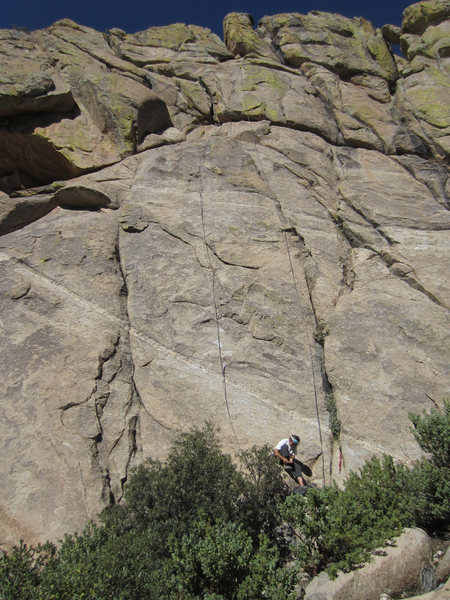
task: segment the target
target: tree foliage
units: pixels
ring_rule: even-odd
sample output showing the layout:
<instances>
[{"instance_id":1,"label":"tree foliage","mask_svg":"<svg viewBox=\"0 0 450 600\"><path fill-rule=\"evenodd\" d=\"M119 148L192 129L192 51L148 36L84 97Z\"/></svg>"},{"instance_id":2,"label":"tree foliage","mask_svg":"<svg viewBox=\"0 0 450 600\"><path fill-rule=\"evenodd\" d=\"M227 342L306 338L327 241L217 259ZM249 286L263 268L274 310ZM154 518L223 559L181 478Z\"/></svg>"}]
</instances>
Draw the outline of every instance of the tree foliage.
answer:
<instances>
[{"instance_id":1,"label":"tree foliage","mask_svg":"<svg viewBox=\"0 0 450 600\"><path fill-rule=\"evenodd\" d=\"M385 543L385 541L399 534L402 528L412 523L405 501L398 471L403 471L403 467L394 465L392 458L385 456L382 460L374 457L364 465L359 474L352 472L349 477L345 489L341 490L333 486L310 490L306 499L293 496L287 499L281 508L283 518L292 524L299 541L296 551L298 559L305 570L312 576L327 567L332 575L340 569L352 569L370 558L371 551Z\"/></svg>"},{"instance_id":2,"label":"tree foliage","mask_svg":"<svg viewBox=\"0 0 450 600\"><path fill-rule=\"evenodd\" d=\"M210 425L180 434L166 461L148 460L137 468L127 484L124 504L110 507L101 514L98 523L89 523L82 532L65 536L58 546L48 543L33 548L22 543L0 559L0 599L5 600L178 600L288 600L295 597L294 588L299 571L311 576L326 568L332 576L339 569L352 569L366 561L374 550L400 533L403 527L416 524L431 532L442 531L448 526L450 514L449 463L450 427L450 405L446 401L443 411L434 410L421 416L411 415L414 434L425 455L412 469L396 464L391 457L371 458L358 473L351 473L343 490L333 486L310 490L306 497L289 494L278 464L270 455L270 447L254 448L240 454L240 467L221 451L217 434ZM289 530L294 543L289 554L287 544Z\"/></svg>"},{"instance_id":3,"label":"tree foliage","mask_svg":"<svg viewBox=\"0 0 450 600\"><path fill-rule=\"evenodd\" d=\"M220 599L249 598L248 590L260 590L262 595L274 600L288 598L294 585L291 570L283 569L281 549L275 542L281 519L275 506L287 496L288 490L267 448L253 448L241 455L246 468L241 469L221 452L218 437L210 424L179 435L166 461L148 460L135 470L126 488L124 505L110 507L101 514L99 524L91 523L80 533L65 536L57 550L54 546L32 548L22 545L0 561L2 600L55 600L90 599L149 600L165 598L199 598Z\"/></svg>"},{"instance_id":4,"label":"tree foliage","mask_svg":"<svg viewBox=\"0 0 450 600\"><path fill-rule=\"evenodd\" d=\"M367 461L359 473L350 473L343 491L334 486L310 491L306 499L299 497L289 497L281 507L281 512L284 519L291 524L298 539L296 553L301 566L311 575L327 568L332 576L340 569L348 570L356 567L370 558L372 552L400 533L402 528L413 525L425 528L431 534L447 535L450 519L450 404L446 400L443 411L435 409L422 415L410 415L416 440L425 454L424 458L410 469L401 464L395 464L391 456L373 457Z\"/></svg>"},{"instance_id":5,"label":"tree foliage","mask_svg":"<svg viewBox=\"0 0 450 600\"><path fill-rule=\"evenodd\" d=\"M433 409L427 415L424 411L423 415L408 415L413 425L412 430L416 440L425 453L425 457L415 465L409 473L406 482L409 488L410 510L413 515L415 523L433 533L445 531L448 536L450 524L450 401L445 399L443 410Z\"/></svg>"}]
</instances>

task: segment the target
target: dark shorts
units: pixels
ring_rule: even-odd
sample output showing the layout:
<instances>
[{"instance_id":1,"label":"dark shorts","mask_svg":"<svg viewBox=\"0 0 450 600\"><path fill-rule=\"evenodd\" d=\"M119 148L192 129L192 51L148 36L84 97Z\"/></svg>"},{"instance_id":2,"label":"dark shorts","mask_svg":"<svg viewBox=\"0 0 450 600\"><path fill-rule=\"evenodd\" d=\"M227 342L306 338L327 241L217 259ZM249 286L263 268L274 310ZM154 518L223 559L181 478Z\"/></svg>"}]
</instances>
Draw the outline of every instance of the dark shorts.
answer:
<instances>
[{"instance_id":1,"label":"dark shorts","mask_svg":"<svg viewBox=\"0 0 450 600\"><path fill-rule=\"evenodd\" d=\"M300 463L295 457L293 463L288 465L281 461L280 462L283 466L284 470L292 477L296 480L300 477L302 477L302 471ZM279 451L281 455L285 458L290 458L290 451L289 446L284 444Z\"/></svg>"}]
</instances>

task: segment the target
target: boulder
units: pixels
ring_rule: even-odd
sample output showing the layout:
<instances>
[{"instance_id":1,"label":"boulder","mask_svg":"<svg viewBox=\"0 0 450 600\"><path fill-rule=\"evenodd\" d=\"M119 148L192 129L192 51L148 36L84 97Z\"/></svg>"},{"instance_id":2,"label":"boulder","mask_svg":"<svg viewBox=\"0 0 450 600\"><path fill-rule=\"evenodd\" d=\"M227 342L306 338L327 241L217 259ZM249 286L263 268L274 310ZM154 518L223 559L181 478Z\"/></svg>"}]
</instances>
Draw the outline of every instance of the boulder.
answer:
<instances>
[{"instance_id":1,"label":"boulder","mask_svg":"<svg viewBox=\"0 0 450 600\"><path fill-rule=\"evenodd\" d=\"M395 81L398 76L396 65L380 31L375 29L369 22L362 18L347 18L337 14L331 14L318 11L314 11L306 15L294 13L276 15L272 17L264 17L257 26L270 34L285 60L290 66L299 67L305 62L312 62L325 66L340 75L346 76L354 74L366 73L382 77L388 81Z\"/></svg>"},{"instance_id":2,"label":"boulder","mask_svg":"<svg viewBox=\"0 0 450 600\"><path fill-rule=\"evenodd\" d=\"M408 64L402 71L402 83L397 92L402 101L420 120L422 126L434 143L434 152L439 156L445 156L449 153L450 135L450 113L448 103L448 73L450 57L450 39L448 33L448 24L449 10L448 3L443 0L431 0L414 4L404 10L400 36L400 42L403 54L408 58Z\"/></svg>"},{"instance_id":3,"label":"boulder","mask_svg":"<svg viewBox=\"0 0 450 600\"><path fill-rule=\"evenodd\" d=\"M28 224L40 218L52 210L56 205L52 195L41 195L28 198L11 198L4 193L0 193L0 235L11 232Z\"/></svg>"},{"instance_id":4,"label":"boulder","mask_svg":"<svg viewBox=\"0 0 450 600\"><path fill-rule=\"evenodd\" d=\"M242 57L252 53L262 57L266 57L274 60L278 60L277 56L270 46L264 42L253 28L254 22L251 15L243 13L230 13L225 18L223 23L225 44L233 55Z\"/></svg>"},{"instance_id":5,"label":"boulder","mask_svg":"<svg viewBox=\"0 0 450 600\"><path fill-rule=\"evenodd\" d=\"M348 573L339 574L337 578L332 581L325 571L312 580L305 589L304 600L379 600L382 594L395 597L408 592L413 593L417 591L430 591L428 574L433 572L430 565L432 549L431 540L424 531L417 529L407 529L395 542L394 546L386 548L368 564L362 568Z\"/></svg>"},{"instance_id":6,"label":"boulder","mask_svg":"<svg viewBox=\"0 0 450 600\"><path fill-rule=\"evenodd\" d=\"M0 187L5 190L41 185L59 179L68 179L114 163L132 153L147 134L164 130L172 124L165 102L149 88L146 72L118 58L99 32L80 26L68 19L56 23L46 31L0 36L1 54L9 73L0 81L0 116L7 117L8 127L0 130Z\"/></svg>"},{"instance_id":7,"label":"boulder","mask_svg":"<svg viewBox=\"0 0 450 600\"><path fill-rule=\"evenodd\" d=\"M410 600L448 600L450 593L450 580L448 580L444 583L434 590L430 592L416 596L409 597Z\"/></svg>"},{"instance_id":8,"label":"boulder","mask_svg":"<svg viewBox=\"0 0 450 600\"><path fill-rule=\"evenodd\" d=\"M438 562L436 568L436 573L435 575L436 583L440 584L446 581L450 576L450 546L448 546L445 552L444 551L438 559ZM447 584L448 587L448 581Z\"/></svg>"}]
</instances>

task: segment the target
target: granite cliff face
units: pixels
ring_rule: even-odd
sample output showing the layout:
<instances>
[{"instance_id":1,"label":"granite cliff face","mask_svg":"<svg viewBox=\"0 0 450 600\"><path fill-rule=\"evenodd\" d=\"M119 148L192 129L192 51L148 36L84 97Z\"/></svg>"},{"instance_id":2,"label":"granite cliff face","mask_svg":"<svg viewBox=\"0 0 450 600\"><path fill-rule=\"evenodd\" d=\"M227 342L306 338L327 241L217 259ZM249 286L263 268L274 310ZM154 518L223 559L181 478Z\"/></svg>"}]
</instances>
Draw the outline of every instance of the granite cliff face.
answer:
<instances>
[{"instance_id":1,"label":"granite cliff face","mask_svg":"<svg viewBox=\"0 0 450 600\"><path fill-rule=\"evenodd\" d=\"M416 3L405 10L401 28L388 25L379 30L366 21L318 12L264 17L255 29L249 15L233 13L224 18L224 43L207 29L179 24L128 34L116 28L103 34L64 19L41 31L0 30L0 285L2 364L0 547L23 538L31 542L53 538L80 527L110 501L119 501L130 469L146 456L163 457L179 431L207 420L219 426L226 452L266 442L273 443L293 430L302 436L302 454L318 484L342 479L370 455L388 452L400 460L414 460L418 454L406 415L441 404L450 387L448 154L450 150L449 82L450 49L448 0ZM325 398L333 394L342 428L339 439L332 438ZM400 44L404 58L392 54L390 44Z\"/></svg>"}]
</instances>

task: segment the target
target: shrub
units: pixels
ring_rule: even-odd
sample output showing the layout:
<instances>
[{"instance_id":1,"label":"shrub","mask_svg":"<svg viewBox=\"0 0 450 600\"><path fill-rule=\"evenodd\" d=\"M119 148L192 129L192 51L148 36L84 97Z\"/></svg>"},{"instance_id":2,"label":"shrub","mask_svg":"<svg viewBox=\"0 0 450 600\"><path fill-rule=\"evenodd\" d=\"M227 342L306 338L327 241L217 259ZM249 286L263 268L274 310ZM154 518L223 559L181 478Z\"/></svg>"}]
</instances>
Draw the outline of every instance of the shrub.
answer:
<instances>
[{"instance_id":1,"label":"shrub","mask_svg":"<svg viewBox=\"0 0 450 600\"><path fill-rule=\"evenodd\" d=\"M248 567L253 550L253 545L250 536L237 524L220 520L211 527L208 522L203 520L196 523L190 534L185 534L181 540L173 538L171 555L164 570L163 579L166 583L163 597L176 599L180 597L187 598L201 598L206 593L228 598L234 597L238 585L248 572Z\"/></svg>"},{"instance_id":2,"label":"shrub","mask_svg":"<svg viewBox=\"0 0 450 600\"><path fill-rule=\"evenodd\" d=\"M213 600L227 599L244 600L255 600L259 598L266 598L270 600L286 600L292 597L295 578L295 570L281 567L278 549L269 542L267 537L261 536L256 549L250 536L239 524L219 521L212 527L204 521L199 521L190 535L184 535L181 541L172 540L173 549L162 573L160 589L160 596L172 600L192 600L202 598Z\"/></svg>"},{"instance_id":3,"label":"shrub","mask_svg":"<svg viewBox=\"0 0 450 600\"><path fill-rule=\"evenodd\" d=\"M365 463L359 474L352 471L342 492L335 486L326 487L320 490L311 489L308 493L307 500L294 496L287 499L282 509L283 517L290 522L294 528L299 541L296 548L297 555L302 567L312 576L327 567L332 576L340 569L349 570L368 560L372 551L400 533L402 528L413 523L408 510L408 491L402 486L404 467L395 465L391 457L386 456L381 460L375 457Z\"/></svg>"},{"instance_id":4,"label":"shrub","mask_svg":"<svg viewBox=\"0 0 450 600\"><path fill-rule=\"evenodd\" d=\"M329 425L332 433L335 438L339 437L341 430L341 425L340 421L338 417L337 410L336 401L333 393L328 393L326 396L326 408L329 414Z\"/></svg>"},{"instance_id":5,"label":"shrub","mask_svg":"<svg viewBox=\"0 0 450 600\"><path fill-rule=\"evenodd\" d=\"M321 489L310 489L307 498L291 494L280 507L281 515L291 526L297 539L293 547L293 551L300 568L312 576L329 566L335 557L333 534L336 530L331 527L330 518L330 509L334 504L340 493L337 487L332 486Z\"/></svg>"},{"instance_id":6,"label":"shrub","mask_svg":"<svg viewBox=\"0 0 450 600\"><path fill-rule=\"evenodd\" d=\"M411 469L395 464L391 456L385 456L381 459L374 457L367 461L359 473L350 473L344 490L328 487L308 492L308 500L295 496L289 497L281 507L281 514L292 526L298 541L295 550L300 564L311 576L326 568L332 576L340 569L352 569L369 559L372 551L400 533L403 527L414 525L423 527L431 533L447 534L450 520L450 403L446 400L443 411L433 409L430 414L409 415L414 427L413 432L420 447L426 453L423 459Z\"/></svg>"},{"instance_id":7,"label":"shrub","mask_svg":"<svg viewBox=\"0 0 450 600\"><path fill-rule=\"evenodd\" d=\"M266 600L295 600L298 596L294 588L298 578L298 570L297 565L287 565L281 561L277 547L273 545L266 536L261 534L257 550L252 555L249 567L249 573L239 586L237 594L237 600L254 600L263 598Z\"/></svg>"},{"instance_id":8,"label":"shrub","mask_svg":"<svg viewBox=\"0 0 450 600\"><path fill-rule=\"evenodd\" d=\"M128 600L150 600L158 597L152 596L153 582L152 575L154 567L152 556L148 551L149 545L146 538L146 532L130 532L119 537L106 528L90 523L81 534L65 536L59 549L55 560L47 563L41 574L39 589L36 600L71 600L75 598L95 600L113 599Z\"/></svg>"},{"instance_id":9,"label":"shrub","mask_svg":"<svg viewBox=\"0 0 450 600\"><path fill-rule=\"evenodd\" d=\"M412 431L418 444L425 453L424 458L416 464L405 479L405 483L408 487L410 492L410 510L413 515L417 525L424 528L431 534L439 533L444 536L449 535L450 519L450 401L446 400L442 411L433 408L429 414L424 412L422 416L410 414L410 419L413 425Z\"/></svg>"},{"instance_id":10,"label":"shrub","mask_svg":"<svg viewBox=\"0 0 450 600\"><path fill-rule=\"evenodd\" d=\"M433 407L430 413L423 412L422 416L415 414L410 414L409 417L413 425L412 432L417 442L423 451L427 454L426 459L427 461L440 468L446 469L450 468L450 400L444 400L443 411Z\"/></svg>"},{"instance_id":11,"label":"shrub","mask_svg":"<svg viewBox=\"0 0 450 600\"><path fill-rule=\"evenodd\" d=\"M11 552L0 557L0 598L7 599L27 600L33 598L33 594L40 581L40 576L41 570L45 562L46 551L53 553L54 547L47 544L44 551L44 547L33 548L25 544L21 541Z\"/></svg>"},{"instance_id":12,"label":"shrub","mask_svg":"<svg viewBox=\"0 0 450 600\"><path fill-rule=\"evenodd\" d=\"M196 429L179 435L179 439L170 452L165 463L149 459L135 470L125 490L125 505L116 507L112 507L104 512L101 517L106 525L114 528L119 534L131 529L138 531L149 529L154 531L159 552L164 554L168 539L171 534L181 537L197 519L200 513L212 523L220 518L233 521L238 513L237 499L243 486L242 476L238 472L230 457L222 454L215 432L209 424L202 429Z\"/></svg>"},{"instance_id":13,"label":"shrub","mask_svg":"<svg viewBox=\"0 0 450 600\"><path fill-rule=\"evenodd\" d=\"M312 575L327 568L332 576L340 569L353 569L368 559L372 551L400 532L402 527L417 524L431 531L443 530L450 520L450 484L449 461L450 431L450 403L445 401L443 411L433 410L430 414L410 415L417 441L426 454L412 470L394 463L391 457L371 458L358 473L350 473L344 491L332 486L309 490L307 498L289 494L278 465L271 455L269 447L253 448L241 454L242 472L220 449L216 433L209 425L180 435L166 462L148 460L133 473L126 487L124 505L111 507L101 514L101 524L90 523L82 533L64 536L59 548L49 543L33 548L22 543L0 559L0 599L5 600L158 600L163 597L172 600L255 600L259 598L278 600L291 599L298 568ZM283 521L289 523L296 540L294 552L297 559L296 568L287 567L284 538L279 534Z\"/></svg>"},{"instance_id":14,"label":"shrub","mask_svg":"<svg viewBox=\"0 0 450 600\"><path fill-rule=\"evenodd\" d=\"M256 541L261 533L268 535L270 539L278 544L283 543L278 531L281 524L281 520L277 505L289 495L289 488L281 476L278 461L272 457L272 448L268 445L261 447L254 446L249 450L240 453L240 461L244 468L243 475L243 483L239 498L239 505L238 520Z\"/></svg>"}]
</instances>

